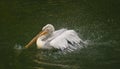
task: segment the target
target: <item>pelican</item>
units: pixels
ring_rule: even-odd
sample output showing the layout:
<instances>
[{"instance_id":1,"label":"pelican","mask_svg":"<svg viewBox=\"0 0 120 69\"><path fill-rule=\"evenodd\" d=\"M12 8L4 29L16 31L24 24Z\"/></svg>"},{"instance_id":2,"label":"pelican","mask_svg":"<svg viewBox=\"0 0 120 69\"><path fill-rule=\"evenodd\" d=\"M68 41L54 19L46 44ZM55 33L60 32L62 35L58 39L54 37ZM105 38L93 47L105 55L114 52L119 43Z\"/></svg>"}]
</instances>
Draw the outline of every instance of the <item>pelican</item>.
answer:
<instances>
[{"instance_id":1,"label":"pelican","mask_svg":"<svg viewBox=\"0 0 120 69\"><path fill-rule=\"evenodd\" d=\"M67 50L65 49L71 50L71 51L83 46L80 45L81 42L84 43L82 40L83 39L80 39L77 33L78 32L76 32L73 30L64 29L56 30L55 32L55 29L53 25L52 24L49 24L45 25L42 29L42 31L37 34L25 47L25 48L29 48L32 44L36 42L37 48L40 49L52 49Z\"/></svg>"}]
</instances>

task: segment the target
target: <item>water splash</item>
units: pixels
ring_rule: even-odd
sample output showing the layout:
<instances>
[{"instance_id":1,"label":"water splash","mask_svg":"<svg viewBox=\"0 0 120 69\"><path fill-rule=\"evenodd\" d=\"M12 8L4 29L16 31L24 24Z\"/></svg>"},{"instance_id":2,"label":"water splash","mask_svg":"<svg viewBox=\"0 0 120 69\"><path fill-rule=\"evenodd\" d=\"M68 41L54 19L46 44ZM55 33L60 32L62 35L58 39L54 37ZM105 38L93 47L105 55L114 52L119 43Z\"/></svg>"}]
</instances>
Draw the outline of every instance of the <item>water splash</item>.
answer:
<instances>
[{"instance_id":1,"label":"water splash","mask_svg":"<svg viewBox=\"0 0 120 69\"><path fill-rule=\"evenodd\" d=\"M15 44L14 49L19 50L25 49L24 48L23 46L19 44Z\"/></svg>"}]
</instances>

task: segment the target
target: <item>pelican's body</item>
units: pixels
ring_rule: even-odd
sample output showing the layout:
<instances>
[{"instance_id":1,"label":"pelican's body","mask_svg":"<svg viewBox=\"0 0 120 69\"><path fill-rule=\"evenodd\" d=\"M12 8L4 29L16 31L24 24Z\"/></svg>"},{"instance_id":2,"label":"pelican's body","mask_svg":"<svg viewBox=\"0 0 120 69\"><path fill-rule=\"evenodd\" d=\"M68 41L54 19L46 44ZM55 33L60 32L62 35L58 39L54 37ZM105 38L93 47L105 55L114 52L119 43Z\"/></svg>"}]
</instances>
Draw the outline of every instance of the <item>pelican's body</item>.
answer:
<instances>
[{"instance_id":1,"label":"pelican's body","mask_svg":"<svg viewBox=\"0 0 120 69\"><path fill-rule=\"evenodd\" d=\"M71 50L76 49L79 47L81 47L80 43L82 42L83 44L83 42L79 37L77 33L73 30L62 29L58 30L55 31L54 27L52 26L54 25L48 24L47 25L43 27L42 32L43 33L38 34L32 41L28 43L29 44L24 47L28 48L28 46L30 46L33 41L36 41L37 47L39 49L54 49L52 48L63 50L67 49Z\"/></svg>"}]
</instances>

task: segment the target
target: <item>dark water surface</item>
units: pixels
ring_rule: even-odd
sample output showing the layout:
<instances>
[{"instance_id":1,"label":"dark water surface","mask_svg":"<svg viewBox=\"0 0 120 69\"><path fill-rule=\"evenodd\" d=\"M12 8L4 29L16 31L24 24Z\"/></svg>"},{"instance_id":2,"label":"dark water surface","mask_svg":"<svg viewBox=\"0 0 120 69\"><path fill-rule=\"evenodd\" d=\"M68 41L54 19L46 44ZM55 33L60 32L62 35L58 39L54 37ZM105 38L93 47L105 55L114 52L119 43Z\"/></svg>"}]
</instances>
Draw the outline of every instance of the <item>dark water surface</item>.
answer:
<instances>
[{"instance_id":1,"label":"dark water surface","mask_svg":"<svg viewBox=\"0 0 120 69\"><path fill-rule=\"evenodd\" d=\"M119 69L120 67L120 14L120 5L119 0L98 0L100 1L94 0L31 0L27 1L23 0L17 1L18 0L13 1L9 1L3 0L4 1L0 1L0 69ZM44 25L48 24L49 23L50 23L54 25L56 29L64 28L73 29L77 31L80 37L84 40L89 40L88 46L78 51L77 51L64 55L56 53L53 51L41 51L36 49L36 45L34 44L30 49L26 50L18 50L14 49L15 44L19 44L23 46L33 38L41 29Z\"/></svg>"}]
</instances>

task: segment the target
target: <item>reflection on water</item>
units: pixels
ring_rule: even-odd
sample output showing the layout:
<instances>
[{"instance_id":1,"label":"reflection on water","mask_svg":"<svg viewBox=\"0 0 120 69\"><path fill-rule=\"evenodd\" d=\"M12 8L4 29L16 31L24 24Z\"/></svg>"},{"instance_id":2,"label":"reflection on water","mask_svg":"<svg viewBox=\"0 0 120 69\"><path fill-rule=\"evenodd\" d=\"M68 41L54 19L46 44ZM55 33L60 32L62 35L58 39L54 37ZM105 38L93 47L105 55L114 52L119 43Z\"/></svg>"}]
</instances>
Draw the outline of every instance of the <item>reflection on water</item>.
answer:
<instances>
[{"instance_id":1,"label":"reflection on water","mask_svg":"<svg viewBox=\"0 0 120 69\"><path fill-rule=\"evenodd\" d=\"M47 68L52 67L52 68L56 67L56 68L60 67L59 68L67 69L65 68L69 69L74 68L79 68L79 66L77 65L71 65L71 63L70 61L72 60L69 59L70 57L73 58L73 55L77 55L75 56L79 55L80 50L84 48L84 47L76 49L75 51L70 51L72 52L67 51L65 52L57 50L49 50L35 49L33 48L32 50L32 48L27 50L27 49L20 48L22 47L19 45L15 45L15 51L14 49L16 59L14 60L17 61L19 64L20 62L21 68L23 64L23 69L24 68L33 68L32 69ZM25 67L24 66L23 62L24 62L25 59L27 62ZM28 65L27 63L33 63L32 64L32 67L31 64L30 65L29 67L29 64ZM23 57L21 59L21 56L25 56ZM72 63L74 61L73 59ZM18 66L17 68L19 68ZM70 65L69 63L70 62Z\"/></svg>"},{"instance_id":2,"label":"reflection on water","mask_svg":"<svg viewBox=\"0 0 120 69\"><path fill-rule=\"evenodd\" d=\"M69 0L59 0L61 1L49 0L45 1L43 0L39 0L31 1L33 0L27 1L4 1L4 0L0 2L0 11L1 9L0 18L0 24L1 22L0 29L1 33L0 34L0 64L0 69L115 69L120 68L119 66L120 62L120 54L119 56L120 50L120 39L119 18L120 18L118 15L120 11L118 10L119 4L119 2L115 1L108 1L102 0L98 1L94 0L91 1L87 0L75 0L77 1ZM37 34L41 29L44 25L48 24L49 23L53 24L56 28L56 29L65 28L72 29L76 30L81 38L85 41L85 40L89 40L87 47L80 49L70 53L64 54L58 53L55 51L51 51L37 50L35 45L29 49L25 49L19 50L20 46L16 47L19 49L14 49L14 45L17 43L23 46Z\"/></svg>"}]
</instances>

